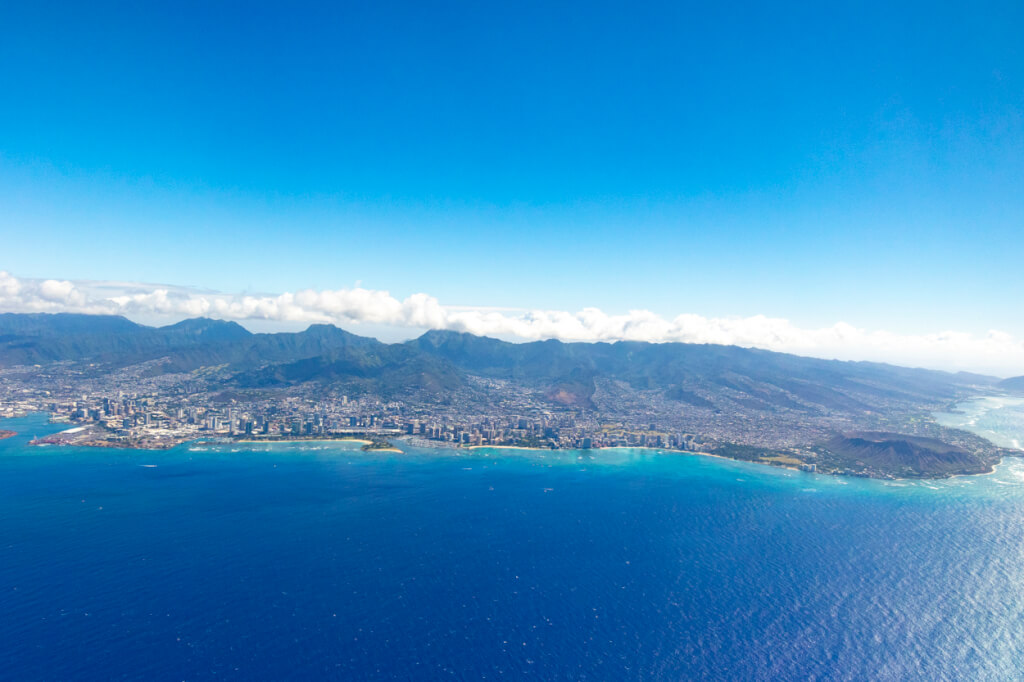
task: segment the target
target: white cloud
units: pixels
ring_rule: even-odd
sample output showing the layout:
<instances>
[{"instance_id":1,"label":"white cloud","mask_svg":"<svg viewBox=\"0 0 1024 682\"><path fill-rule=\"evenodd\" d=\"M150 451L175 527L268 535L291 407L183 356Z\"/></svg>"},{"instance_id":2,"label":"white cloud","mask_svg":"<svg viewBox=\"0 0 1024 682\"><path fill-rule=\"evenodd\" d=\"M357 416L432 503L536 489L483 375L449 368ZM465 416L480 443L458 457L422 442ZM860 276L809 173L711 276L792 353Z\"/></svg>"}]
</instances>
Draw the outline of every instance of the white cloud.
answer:
<instances>
[{"instance_id":1,"label":"white cloud","mask_svg":"<svg viewBox=\"0 0 1024 682\"><path fill-rule=\"evenodd\" d=\"M387 291L363 289L307 290L276 295L231 295L172 286L129 283L20 279L0 270L0 310L20 312L75 312L120 314L132 317L177 319L200 316L234 320L267 320L285 322L333 323L344 327L362 323L410 329L448 329L476 334L528 340L555 338L567 341L614 341L621 340L728 344L830 358L884 361L907 365L992 372L1005 375L1024 374L1024 342L996 329L982 336L953 331L905 336L886 331L861 329L843 322L817 329L799 328L786 319L763 316L710 318L687 313L668 319L644 309L613 316L593 307L574 312L550 310L509 310L484 307L445 306L432 296L420 292L400 301Z\"/></svg>"},{"instance_id":2,"label":"white cloud","mask_svg":"<svg viewBox=\"0 0 1024 682\"><path fill-rule=\"evenodd\" d=\"M85 298L83 294L77 290L74 284L69 281L45 280L39 284L38 289L39 297L46 301L53 303L75 306L79 306L85 303Z\"/></svg>"},{"instance_id":3,"label":"white cloud","mask_svg":"<svg viewBox=\"0 0 1024 682\"><path fill-rule=\"evenodd\" d=\"M0 301L16 298L21 290L21 286L19 280L8 273L4 271L0 271Z\"/></svg>"}]
</instances>

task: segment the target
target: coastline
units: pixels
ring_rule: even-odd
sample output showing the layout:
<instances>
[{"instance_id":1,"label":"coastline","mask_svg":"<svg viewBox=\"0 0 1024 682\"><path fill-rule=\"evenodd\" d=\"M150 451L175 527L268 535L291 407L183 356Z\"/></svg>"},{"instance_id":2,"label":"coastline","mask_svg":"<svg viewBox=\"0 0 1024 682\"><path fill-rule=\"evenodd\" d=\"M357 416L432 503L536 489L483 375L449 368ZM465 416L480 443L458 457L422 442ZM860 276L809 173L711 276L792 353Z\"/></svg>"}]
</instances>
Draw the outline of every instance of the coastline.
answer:
<instances>
[{"instance_id":1,"label":"coastline","mask_svg":"<svg viewBox=\"0 0 1024 682\"><path fill-rule=\"evenodd\" d=\"M299 442L306 443L331 443L342 442L359 443L367 445L372 444L373 441L357 438L289 438L285 439L279 438L273 439L264 439L260 440L254 439L232 439L227 442L245 444L260 444L283 443L295 443ZM191 442L199 442L197 441L188 441Z\"/></svg>"},{"instance_id":2,"label":"coastline","mask_svg":"<svg viewBox=\"0 0 1024 682\"><path fill-rule=\"evenodd\" d=\"M1007 456L1024 456L1024 452L997 446L1004 453L984 471L941 475L902 476L896 475L876 475L830 471L809 471L793 464L728 456L706 451L694 451L638 446L612 446L587 450L571 448L558 448L509 445L461 445L439 443L436 449L430 445L415 445L416 448L429 449L479 450L483 449L504 450L515 450L543 452L565 450L587 453L596 453L602 450L643 450L669 455L695 455L768 466L800 473L805 473L844 478L864 478L885 481L922 481L985 476L995 473ZM219 436L203 436L175 442L134 442L97 440L72 443L32 441L30 445L54 445L58 446L73 445L92 448L133 449L148 452L160 451L199 443L221 445L240 445L304 443L321 443L326 444L344 442L368 446L377 441L354 437L329 438L317 437L296 437L265 439L249 438L235 439ZM364 447L362 451L371 452L375 451L406 455L408 451L393 446L377 448ZM18 433L0 429L0 439L10 438ZM391 438L404 442L405 437L400 435Z\"/></svg>"},{"instance_id":3,"label":"coastline","mask_svg":"<svg viewBox=\"0 0 1024 682\"><path fill-rule=\"evenodd\" d=\"M839 477L840 475L823 472L814 472L806 471L795 466L787 464L779 464L766 461L748 460L706 452L667 449L659 448L651 448L640 446L614 446L606 448L598 448L601 450L630 450L634 449L651 450L667 454L674 454L690 456L707 457L725 461L740 462L783 469L808 474ZM888 480L879 478L877 480Z\"/></svg>"},{"instance_id":4,"label":"coastline","mask_svg":"<svg viewBox=\"0 0 1024 682\"><path fill-rule=\"evenodd\" d=\"M544 452L572 451L584 453L619 450L641 450L660 453L667 455L677 455L707 457L725 461L742 462L775 468L786 469L796 472L830 476L838 476L834 474L821 472L809 472L789 464L778 464L765 461L747 460L706 452L702 452L649 447L645 446L615 446L585 449L555 448L542 448L523 446L491 445L479 445L456 449L476 450L481 449L510 450L539 451ZM878 478L875 480L896 480L890 479Z\"/></svg>"},{"instance_id":5,"label":"coastline","mask_svg":"<svg viewBox=\"0 0 1024 682\"><path fill-rule=\"evenodd\" d=\"M808 471L794 465L725 456L709 452L702 452L640 446L615 446L576 450L565 448L541 448L518 446L483 445L455 448L468 450L485 449L498 449L536 451L557 451L595 452L615 450L641 450L655 452L667 455L677 455L707 457L725 461L738 462L792 471L797 473L838 478L858 478L881 481L914 481L945 480L964 477L986 476L996 473L996 468L1005 461L1006 455L992 464L989 470L973 473L938 476L877 476L835 473L828 471Z\"/></svg>"}]
</instances>

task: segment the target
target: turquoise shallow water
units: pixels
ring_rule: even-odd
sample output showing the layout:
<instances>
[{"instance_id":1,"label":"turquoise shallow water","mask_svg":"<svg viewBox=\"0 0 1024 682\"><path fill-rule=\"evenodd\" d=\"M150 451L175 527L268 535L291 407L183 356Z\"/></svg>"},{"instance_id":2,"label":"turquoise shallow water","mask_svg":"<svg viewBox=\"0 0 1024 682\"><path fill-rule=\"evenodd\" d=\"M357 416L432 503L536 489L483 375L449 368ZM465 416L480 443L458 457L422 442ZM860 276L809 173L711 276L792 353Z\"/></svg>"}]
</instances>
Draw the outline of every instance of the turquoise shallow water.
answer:
<instances>
[{"instance_id":1,"label":"turquoise shallow water","mask_svg":"<svg viewBox=\"0 0 1024 682\"><path fill-rule=\"evenodd\" d=\"M934 416L939 423L950 427L968 430L981 436L1000 446L1019 450L1024 448L1024 397L1002 396L989 396L970 400L957 405L955 413L938 413Z\"/></svg>"},{"instance_id":2,"label":"turquoise shallow water","mask_svg":"<svg viewBox=\"0 0 1024 682\"><path fill-rule=\"evenodd\" d=\"M27 435L0 444L0 679L632 679L1004 679L1020 677L1024 662L1024 462L1009 458L993 475L932 482L886 482L819 476L712 458L639 450L576 452L410 450L404 454L363 453L353 444L287 444L253 447L196 445L164 452L26 447L27 437L53 429L40 416L3 423Z\"/></svg>"}]
</instances>

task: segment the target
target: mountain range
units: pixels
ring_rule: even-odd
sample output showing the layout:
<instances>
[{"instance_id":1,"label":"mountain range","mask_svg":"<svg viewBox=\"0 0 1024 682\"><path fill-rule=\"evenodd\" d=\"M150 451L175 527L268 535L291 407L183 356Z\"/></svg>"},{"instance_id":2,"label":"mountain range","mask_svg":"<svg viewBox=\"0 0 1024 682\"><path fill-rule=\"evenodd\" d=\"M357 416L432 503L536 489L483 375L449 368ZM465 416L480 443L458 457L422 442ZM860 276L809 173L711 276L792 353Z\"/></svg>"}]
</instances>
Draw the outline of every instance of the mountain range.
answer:
<instances>
[{"instance_id":1,"label":"mountain range","mask_svg":"<svg viewBox=\"0 0 1024 682\"><path fill-rule=\"evenodd\" d=\"M203 367L222 366L230 370L232 384L240 388L270 388L316 383L327 385L345 383L386 396L418 391L441 393L465 387L469 376L517 383L535 389L553 404L592 408L599 382L616 382L637 391L653 391L683 406L713 409L725 400L754 410L783 408L805 412L869 410L887 400L916 402L954 399L968 386L994 386L999 379L981 375L905 368L879 363L826 360L725 345L632 342L598 343L567 343L555 340L514 343L452 331L430 331L408 342L389 344L320 323L298 333L252 333L235 322L198 318L163 327L142 326L119 316L0 313L0 366L85 362L111 369L159 359L152 372L187 372Z\"/></svg>"}]
</instances>

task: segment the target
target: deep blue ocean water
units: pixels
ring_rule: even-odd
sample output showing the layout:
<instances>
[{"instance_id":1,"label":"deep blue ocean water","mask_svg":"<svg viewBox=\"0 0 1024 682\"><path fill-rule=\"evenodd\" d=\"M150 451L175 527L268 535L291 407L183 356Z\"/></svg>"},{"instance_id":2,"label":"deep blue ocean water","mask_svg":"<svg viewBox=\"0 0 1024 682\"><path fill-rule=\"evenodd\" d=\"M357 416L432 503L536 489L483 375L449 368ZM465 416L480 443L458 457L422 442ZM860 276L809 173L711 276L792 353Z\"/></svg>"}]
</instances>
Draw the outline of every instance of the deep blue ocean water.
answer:
<instances>
[{"instance_id":1,"label":"deep blue ocean water","mask_svg":"<svg viewBox=\"0 0 1024 682\"><path fill-rule=\"evenodd\" d=\"M185 446L166 452L26 447L27 438L59 429L40 416L0 422L23 435L0 442L0 680L535 679L539 680L816 679L971 680L1020 678L1024 669L1024 461L1009 458L993 475L934 482L884 482L821 476L705 457L638 450L571 452L409 450L405 454L360 452L357 445Z\"/></svg>"}]
</instances>

